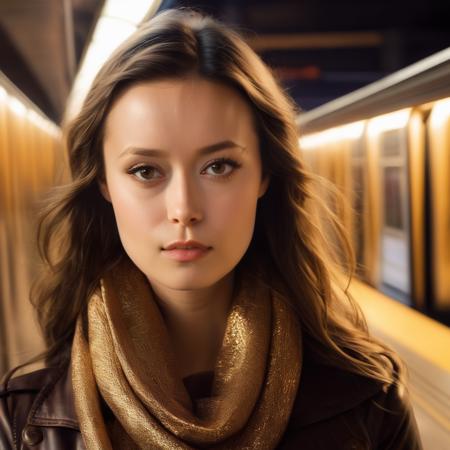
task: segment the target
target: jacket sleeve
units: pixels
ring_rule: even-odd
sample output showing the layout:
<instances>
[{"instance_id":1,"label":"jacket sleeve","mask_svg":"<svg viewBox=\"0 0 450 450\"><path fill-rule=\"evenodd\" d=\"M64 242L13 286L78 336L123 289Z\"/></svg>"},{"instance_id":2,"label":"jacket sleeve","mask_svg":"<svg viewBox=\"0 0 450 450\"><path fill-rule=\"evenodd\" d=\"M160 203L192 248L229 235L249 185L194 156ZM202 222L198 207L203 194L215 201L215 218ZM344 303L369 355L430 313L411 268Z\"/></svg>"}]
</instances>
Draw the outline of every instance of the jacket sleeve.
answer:
<instances>
[{"instance_id":1,"label":"jacket sleeve","mask_svg":"<svg viewBox=\"0 0 450 450\"><path fill-rule=\"evenodd\" d=\"M400 388L394 383L372 399L372 404L369 421L373 426L371 431L374 448L378 450L423 450L422 444L413 410L406 389Z\"/></svg>"}]
</instances>

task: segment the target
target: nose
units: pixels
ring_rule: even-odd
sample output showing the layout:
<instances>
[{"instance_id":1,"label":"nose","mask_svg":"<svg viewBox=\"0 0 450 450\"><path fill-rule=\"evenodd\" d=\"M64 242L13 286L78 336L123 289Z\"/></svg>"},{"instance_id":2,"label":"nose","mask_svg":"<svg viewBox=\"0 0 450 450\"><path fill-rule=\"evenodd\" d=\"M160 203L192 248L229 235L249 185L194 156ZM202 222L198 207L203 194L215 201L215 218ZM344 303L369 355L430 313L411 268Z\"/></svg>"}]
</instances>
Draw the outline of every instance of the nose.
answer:
<instances>
[{"instance_id":1,"label":"nose","mask_svg":"<svg viewBox=\"0 0 450 450\"><path fill-rule=\"evenodd\" d=\"M167 214L168 220L172 223L178 223L185 226L193 225L203 219L203 214L201 204L200 191L193 180L189 180L187 176L181 174L178 176L174 176L167 190L166 202L167 206Z\"/></svg>"}]
</instances>

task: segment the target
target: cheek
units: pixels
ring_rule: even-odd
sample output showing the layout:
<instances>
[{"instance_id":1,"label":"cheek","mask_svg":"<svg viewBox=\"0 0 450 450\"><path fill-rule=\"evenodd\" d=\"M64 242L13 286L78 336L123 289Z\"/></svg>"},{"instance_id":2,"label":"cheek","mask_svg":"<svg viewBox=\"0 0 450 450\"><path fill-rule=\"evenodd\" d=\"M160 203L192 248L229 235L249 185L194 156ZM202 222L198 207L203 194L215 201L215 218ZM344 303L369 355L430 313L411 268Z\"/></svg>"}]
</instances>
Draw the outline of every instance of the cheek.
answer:
<instances>
[{"instance_id":1,"label":"cheek","mask_svg":"<svg viewBox=\"0 0 450 450\"><path fill-rule=\"evenodd\" d=\"M114 178L109 184L109 190L116 219L119 232L122 240L132 240L134 238L142 239L142 230L149 230L153 229L153 225L160 221L160 215L161 208L158 207L158 202L152 199L151 206L148 198L143 191L139 192L134 189L126 189L123 183L114 183Z\"/></svg>"},{"instance_id":2,"label":"cheek","mask_svg":"<svg viewBox=\"0 0 450 450\"><path fill-rule=\"evenodd\" d=\"M215 228L221 230L225 237L224 242L234 242L245 241L251 238L254 225L257 201L257 190L251 185L247 184L240 187L229 194L222 197L217 197L211 201L210 214L211 219L214 218Z\"/></svg>"}]
</instances>

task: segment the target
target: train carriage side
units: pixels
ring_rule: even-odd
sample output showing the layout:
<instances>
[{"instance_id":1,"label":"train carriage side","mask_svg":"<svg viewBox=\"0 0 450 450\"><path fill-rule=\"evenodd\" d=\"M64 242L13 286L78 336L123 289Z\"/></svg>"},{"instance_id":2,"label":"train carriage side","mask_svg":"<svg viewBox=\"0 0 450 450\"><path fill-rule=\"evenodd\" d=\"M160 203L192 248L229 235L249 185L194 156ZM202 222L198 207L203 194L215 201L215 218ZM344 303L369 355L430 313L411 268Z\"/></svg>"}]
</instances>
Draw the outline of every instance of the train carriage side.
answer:
<instances>
[{"instance_id":1,"label":"train carriage side","mask_svg":"<svg viewBox=\"0 0 450 450\"><path fill-rule=\"evenodd\" d=\"M307 164L313 172L328 179L338 187L353 207L352 214L340 217L351 231L359 267L357 275L360 280L352 283L350 291L365 313L370 330L396 350L407 364L411 382L410 389L425 448L448 448L450 439L450 171L450 48L393 75L299 117L299 147Z\"/></svg>"}]
</instances>

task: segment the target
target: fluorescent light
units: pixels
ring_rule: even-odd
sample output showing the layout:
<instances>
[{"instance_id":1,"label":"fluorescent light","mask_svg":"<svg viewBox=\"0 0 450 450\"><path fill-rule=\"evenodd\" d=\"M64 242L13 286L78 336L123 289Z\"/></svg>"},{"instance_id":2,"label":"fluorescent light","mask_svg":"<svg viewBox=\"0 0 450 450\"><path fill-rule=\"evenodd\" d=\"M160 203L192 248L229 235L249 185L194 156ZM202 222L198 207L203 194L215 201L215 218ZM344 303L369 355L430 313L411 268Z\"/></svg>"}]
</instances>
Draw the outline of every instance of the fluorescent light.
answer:
<instances>
[{"instance_id":1,"label":"fluorescent light","mask_svg":"<svg viewBox=\"0 0 450 450\"><path fill-rule=\"evenodd\" d=\"M0 107L8 109L6 112L9 116L11 113L21 118L26 122L43 130L48 134L51 134L55 136L60 136L60 129L42 113L36 105L28 98L0 71Z\"/></svg>"},{"instance_id":2,"label":"fluorescent light","mask_svg":"<svg viewBox=\"0 0 450 450\"><path fill-rule=\"evenodd\" d=\"M410 116L411 108L400 110L390 113L375 117L369 120L368 125L368 135L371 136L377 135L381 133L386 131L399 129L404 128L407 124Z\"/></svg>"},{"instance_id":3,"label":"fluorescent light","mask_svg":"<svg viewBox=\"0 0 450 450\"><path fill-rule=\"evenodd\" d=\"M162 0L106 0L100 16L98 20L90 43L85 53L77 75L74 81L67 103L65 115L69 119L75 116L78 112L93 80L101 67L115 49L133 33L141 22L147 17L156 11Z\"/></svg>"},{"instance_id":4,"label":"fluorescent light","mask_svg":"<svg viewBox=\"0 0 450 450\"><path fill-rule=\"evenodd\" d=\"M107 55L107 56L130 35L136 28L136 24L113 17L101 16L98 21L95 30L92 40L96 45L101 47Z\"/></svg>"},{"instance_id":5,"label":"fluorescent light","mask_svg":"<svg viewBox=\"0 0 450 450\"><path fill-rule=\"evenodd\" d=\"M25 105L15 97L10 97L9 104L11 110L17 115L21 117L25 116L27 112L27 109Z\"/></svg>"},{"instance_id":6,"label":"fluorescent light","mask_svg":"<svg viewBox=\"0 0 450 450\"><path fill-rule=\"evenodd\" d=\"M334 127L324 131L303 136L299 140L300 148L304 150L311 149L335 142L346 140L355 140L361 138L364 128L364 121L359 121L337 127Z\"/></svg>"},{"instance_id":7,"label":"fluorescent light","mask_svg":"<svg viewBox=\"0 0 450 450\"><path fill-rule=\"evenodd\" d=\"M432 110L430 117L430 122L433 127L440 128L449 120L450 116L450 98L446 98L436 102Z\"/></svg>"},{"instance_id":8,"label":"fluorescent light","mask_svg":"<svg viewBox=\"0 0 450 450\"><path fill-rule=\"evenodd\" d=\"M50 121L42 116L31 109L28 109L26 114L29 121L33 123L37 127L44 131L46 133L58 137L60 136L60 129L56 126Z\"/></svg>"},{"instance_id":9,"label":"fluorescent light","mask_svg":"<svg viewBox=\"0 0 450 450\"><path fill-rule=\"evenodd\" d=\"M37 126L42 127L42 124L43 120L36 112L32 110L28 110L27 113L27 115L30 121L34 123Z\"/></svg>"},{"instance_id":10,"label":"fluorescent light","mask_svg":"<svg viewBox=\"0 0 450 450\"><path fill-rule=\"evenodd\" d=\"M147 0L129 0L125 1L121 0L107 0L103 9L102 15L117 18L123 21L127 21L133 24L139 23L145 16L152 6L152 2Z\"/></svg>"},{"instance_id":11,"label":"fluorescent light","mask_svg":"<svg viewBox=\"0 0 450 450\"><path fill-rule=\"evenodd\" d=\"M8 95L5 89L1 86L0 87L0 101L5 102L7 101L8 97Z\"/></svg>"}]
</instances>

